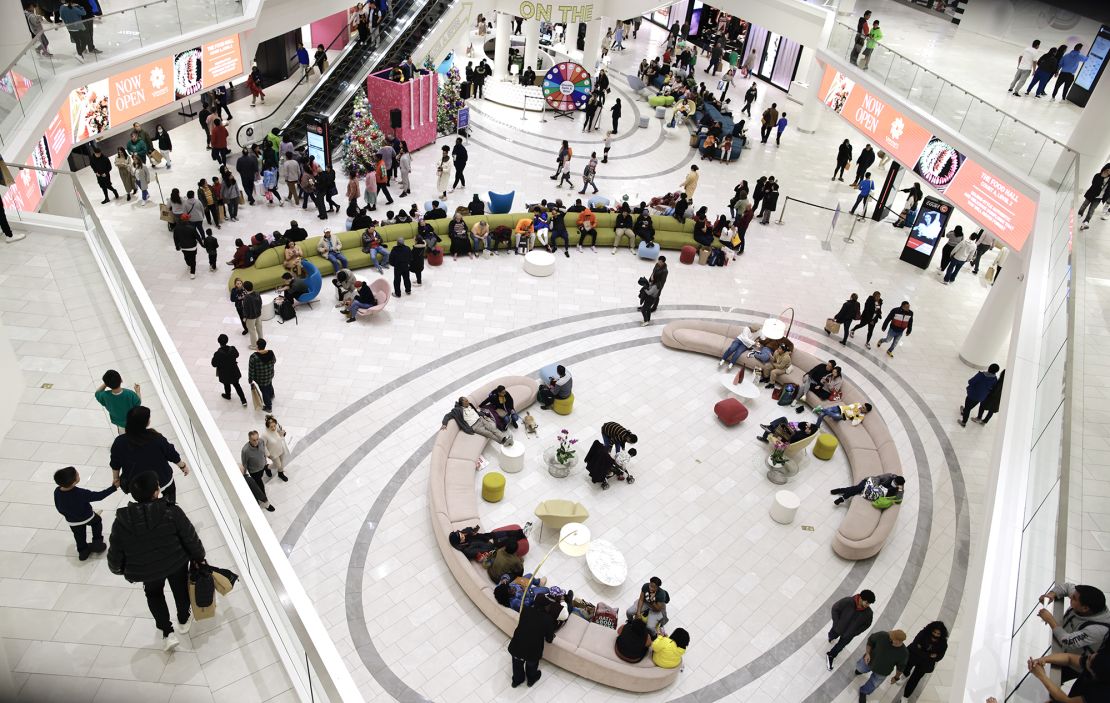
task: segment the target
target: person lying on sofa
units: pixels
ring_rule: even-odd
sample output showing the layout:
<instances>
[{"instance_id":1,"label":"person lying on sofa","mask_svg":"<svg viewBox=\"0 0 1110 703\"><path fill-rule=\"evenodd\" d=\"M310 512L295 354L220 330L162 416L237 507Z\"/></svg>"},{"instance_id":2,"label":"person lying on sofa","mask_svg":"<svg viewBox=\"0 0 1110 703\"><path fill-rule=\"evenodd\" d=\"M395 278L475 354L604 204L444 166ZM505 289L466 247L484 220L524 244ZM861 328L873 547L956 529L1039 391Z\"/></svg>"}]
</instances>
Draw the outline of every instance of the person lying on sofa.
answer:
<instances>
[{"instance_id":1,"label":"person lying on sofa","mask_svg":"<svg viewBox=\"0 0 1110 703\"><path fill-rule=\"evenodd\" d=\"M614 650L617 657L626 662L635 663L642 661L650 649L653 638L652 634L648 629L645 621L639 618L632 618L618 628L614 646Z\"/></svg>"},{"instance_id":2,"label":"person lying on sofa","mask_svg":"<svg viewBox=\"0 0 1110 703\"><path fill-rule=\"evenodd\" d=\"M741 354L756 345L755 333L751 328L746 326L741 328L740 332L723 354L719 362L718 368L728 361L728 370L731 371L735 364L739 362Z\"/></svg>"},{"instance_id":3,"label":"person lying on sofa","mask_svg":"<svg viewBox=\"0 0 1110 703\"><path fill-rule=\"evenodd\" d=\"M443 417L441 431L446 430L449 421L454 420L461 431L467 434L479 434L495 441L505 446L511 446L513 442L512 434L500 432L491 417L478 411L466 397L460 397L456 402L452 410Z\"/></svg>"},{"instance_id":4,"label":"person lying on sofa","mask_svg":"<svg viewBox=\"0 0 1110 703\"><path fill-rule=\"evenodd\" d=\"M503 431L507 429L510 422L514 428L519 427L520 416L516 413L513 398L503 385L498 385L480 405L480 407L489 411L498 429Z\"/></svg>"},{"instance_id":5,"label":"person lying on sofa","mask_svg":"<svg viewBox=\"0 0 1110 703\"><path fill-rule=\"evenodd\" d=\"M885 473L866 478L853 486L830 489L830 494L840 496L834 501L834 505L839 505L854 496L863 495L866 500L873 501L879 498L889 498L893 504L901 503L904 495L905 477L891 473Z\"/></svg>"},{"instance_id":6,"label":"person lying on sofa","mask_svg":"<svg viewBox=\"0 0 1110 703\"><path fill-rule=\"evenodd\" d=\"M818 429L815 424L806 422L795 423L789 422L785 416L774 419L769 425L760 425L764 430L762 435L757 438L764 443L769 443L769 435L774 435L790 444L803 440L815 433Z\"/></svg>"},{"instance_id":7,"label":"person lying on sofa","mask_svg":"<svg viewBox=\"0 0 1110 703\"><path fill-rule=\"evenodd\" d=\"M524 563L522 558L517 555L518 541L510 541L497 549L489 560L486 573L495 584L500 583L503 577L514 578L524 575Z\"/></svg>"},{"instance_id":8,"label":"person lying on sofa","mask_svg":"<svg viewBox=\"0 0 1110 703\"><path fill-rule=\"evenodd\" d=\"M865 415L873 409L871 403L849 403L851 404L837 405L815 408L814 411L817 416L816 427L820 428L821 424L826 418L831 420L840 421L848 420L854 426L859 425L863 420Z\"/></svg>"},{"instance_id":9,"label":"person lying on sofa","mask_svg":"<svg viewBox=\"0 0 1110 703\"><path fill-rule=\"evenodd\" d=\"M522 529L504 530L497 530L487 533L480 532L480 526L467 527L449 533L449 542L453 548L463 553L471 560L477 559L479 555L491 553L511 542L516 543L526 538L532 527L532 522L527 522Z\"/></svg>"}]
</instances>

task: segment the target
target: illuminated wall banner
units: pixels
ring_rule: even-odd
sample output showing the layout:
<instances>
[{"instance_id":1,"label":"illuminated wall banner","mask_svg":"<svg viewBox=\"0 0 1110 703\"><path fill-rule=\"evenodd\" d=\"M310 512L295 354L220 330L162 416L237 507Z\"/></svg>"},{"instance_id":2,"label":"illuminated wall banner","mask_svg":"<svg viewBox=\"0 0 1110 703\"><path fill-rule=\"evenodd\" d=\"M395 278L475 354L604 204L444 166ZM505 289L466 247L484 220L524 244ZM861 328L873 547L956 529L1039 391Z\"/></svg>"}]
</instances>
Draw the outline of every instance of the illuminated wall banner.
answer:
<instances>
[{"instance_id":1,"label":"illuminated wall banner","mask_svg":"<svg viewBox=\"0 0 1110 703\"><path fill-rule=\"evenodd\" d=\"M142 114L159 108L174 102L173 77L173 64L171 59L167 57L135 69L111 76L109 80L109 104L111 124L117 126L129 123Z\"/></svg>"},{"instance_id":2,"label":"illuminated wall banner","mask_svg":"<svg viewBox=\"0 0 1110 703\"><path fill-rule=\"evenodd\" d=\"M995 176L904 114L899 112L832 66L826 65L819 91L821 101L868 138L952 201L954 205L982 226L995 234L1015 250L1021 249L1033 228L1036 208L1034 200Z\"/></svg>"},{"instance_id":3,"label":"illuminated wall banner","mask_svg":"<svg viewBox=\"0 0 1110 703\"><path fill-rule=\"evenodd\" d=\"M6 191L3 196L4 205L6 209L13 209L25 212L33 212L41 202L42 196L34 171L29 169L13 170L14 183ZM34 165L34 158L29 158L26 163L28 166Z\"/></svg>"},{"instance_id":4,"label":"illuminated wall banner","mask_svg":"<svg viewBox=\"0 0 1110 703\"><path fill-rule=\"evenodd\" d=\"M203 66L202 76L204 89L207 89L236 77L243 72L243 65L239 40L239 35L235 34L204 45L202 58Z\"/></svg>"}]
</instances>

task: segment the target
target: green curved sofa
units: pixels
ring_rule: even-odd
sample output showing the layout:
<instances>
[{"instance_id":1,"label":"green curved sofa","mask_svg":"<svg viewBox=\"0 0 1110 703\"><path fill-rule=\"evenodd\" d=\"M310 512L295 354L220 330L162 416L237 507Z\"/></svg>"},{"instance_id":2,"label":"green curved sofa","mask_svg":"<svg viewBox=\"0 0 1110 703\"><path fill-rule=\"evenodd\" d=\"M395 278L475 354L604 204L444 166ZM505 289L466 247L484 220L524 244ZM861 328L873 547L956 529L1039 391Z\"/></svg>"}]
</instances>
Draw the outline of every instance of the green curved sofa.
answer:
<instances>
[{"instance_id":1,"label":"green curved sofa","mask_svg":"<svg viewBox=\"0 0 1110 703\"><path fill-rule=\"evenodd\" d=\"M251 267L233 270L228 282L228 290L232 288L236 278L252 282L256 291L262 292L277 288L285 271L283 267L283 248L276 247L266 250ZM682 225L671 216L653 216L655 240L663 249L678 249L687 244L697 246L692 238L693 220L689 218ZM361 251L361 231L347 231L335 233L342 243L342 253L347 257L351 270L370 267L370 255ZM309 236L300 246L307 257L324 276L336 273L330 262L316 253L316 248L321 236ZM469 230L479 219L485 219L492 229L504 225L512 229L520 218L531 215L523 212L514 213L464 217ZM384 241L391 245L401 236L410 242L415 238L416 223L379 226L378 231ZM616 217L615 213L597 213L597 246L612 246L614 235L613 225ZM450 218L429 221L438 235L444 238L443 247L445 252L449 251L446 232ZM577 242L578 237L575 224L576 213L568 213L566 221L572 245Z\"/></svg>"}]
</instances>

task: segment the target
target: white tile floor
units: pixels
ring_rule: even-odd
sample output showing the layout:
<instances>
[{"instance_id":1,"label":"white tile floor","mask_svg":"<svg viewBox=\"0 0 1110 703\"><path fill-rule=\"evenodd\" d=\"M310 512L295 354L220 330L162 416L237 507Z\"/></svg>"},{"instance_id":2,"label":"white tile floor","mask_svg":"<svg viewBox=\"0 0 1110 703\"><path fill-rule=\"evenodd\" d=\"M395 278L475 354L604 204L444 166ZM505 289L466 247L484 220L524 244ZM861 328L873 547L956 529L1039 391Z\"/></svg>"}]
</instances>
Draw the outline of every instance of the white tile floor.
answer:
<instances>
[{"instance_id":1,"label":"white tile floor","mask_svg":"<svg viewBox=\"0 0 1110 703\"><path fill-rule=\"evenodd\" d=\"M374 321L347 326L325 304L303 312L296 327L267 325L266 335L279 358L275 409L298 451L288 484L271 483L274 531L291 545L291 560L368 700L391 697L365 665L373 650L404 685L429 698L496 700L507 694L503 637L460 595L435 552L426 514L426 456L412 453L432 436L451 396L502 373L527 373L554 358L569 359L609 344L633 343L659 333L636 326L635 281L649 266L625 253L602 253L573 253L550 280L525 277L515 257L453 262L427 270L426 283ZM651 343L575 361L579 403L569 419L540 412L541 439L528 441L529 468L511 478L505 502L483 506L483 524L526 520L537 501L556 495L582 500L591 508L591 529L623 549L632 568L625 587L609 590L590 581L581 564L556 556L544 570L589 598L626 606L638 581L659 572L675 596L675 623L694 634L686 669L676 689L652 700L697 691L778 643L831 595L850 567L826 547L838 518L823 492L844 478L844 464L808 466L793 487L805 500L800 521L816 531L776 526L764 515L770 488L757 467L762 447L752 444L753 421L775 412L764 400L743 429L725 431L708 413L719 394L710 359L670 351ZM905 232L871 221L856 227L853 244L843 242L850 224L843 221L826 250L827 214L791 203L783 226L752 227L746 256L727 269L673 266L659 320L688 316L751 319L739 309L774 315L793 305L800 323L819 326L848 292L882 290L888 306L909 298L918 312L915 333L893 361L857 346L833 349L851 377L874 394L901 447L911 484L920 485L919 461L931 474L932 492L925 512L912 490L892 540L862 578L880 594L879 622L915 631L939 613L954 565L953 484L941 450L951 442L965 487L974 535L995 426L959 428L954 418L969 371L956 352L987 288L966 271L952 287L896 261ZM117 231L214 412L233 451L262 416L221 400L208 362L218 333L227 332L246 350L226 295L227 267L190 282L155 212L123 201L102 206L99 213ZM547 179L559 138L573 139L579 158L602 138L558 122L519 121L519 112L478 101L473 107L469 188L450 197L452 207L488 190L517 189L517 204L553 195ZM830 206L855 199L846 185L826 181L838 142L859 137L834 120L825 120L815 137L788 131L782 147L754 145L737 164L704 163L696 202L721 210L736 181L775 172L786 194ZM535 462L563 421L583 440L612 417L647 429L636 484L600 493L574 477L556 485ZM692 155L681 130L635 129L633 111L646 109L614 75L626 111L620 138L598 176L604 195L640 200L678 186ZM730 695L732 701L801 701L829 678L820 661L823 644L820 628L804 635L788 659ZM43 660L30 649L57 646L57 631L76 633L71 648L127 647L143 620L142 601L131 597L121 612L99 615L139 619L119 643L108 626L93 644L81 639L89 620L26 616L27 607L5 602L0 623L31 643L18 655ZM0 513L0 543L21 572L4 577L91 585L48 548L28 559L41 516L30 507ZM48 512L48 494L25 477L38 472L48 482L49 461L72 461L23 436L4 442L3 493ZM36 394L24 429L64 419L95 427L87 393L103 359L77 382ZM163 188L184 187L215 171L193 127L175 131L175 169L161 174ZM547 666L543 685L523 694L530 699L624 700L629 697ZM258 206L218 231L225 261L233 238L286 227L291 216L316 225L310 212ZM235 691L236 658L193 645L208 688ZM921 701L946 701L968 614L960 613L953 626L952 653L927 683ZM41 335L25 305L3 313L30 345L78 338L59 323ZM368 509L384 492L393 495L365 555L366 570L351 568ZM339 490L325 496L302 530L288 531L317 489L336 469L347 472ZM414 155L414 201L432 197L433 149ZM649 29L612 67L630 72L659 36ZM932 527L921 564L907 557L923 524ZM253 659L263 671L240 679L260 690L274 659ZM103 465L97 449L65 440L87 464ZM855 700L842 671L827 700ZM906 592L904 612L882 619L899 588ZM802 346L827 343L826 337L798 327ZM368 622L350 622L351 602L361 602ZM187 662L169 674L175 683L192 675ZM761 83L761 104L783 97ZM920 359L928 353L930 378L921 375ZM318 427L319 442L296 445ZM240 102L236 116L254 111ZM87 652L89 669L100 652Z\"/></svg>"}]
</instances>

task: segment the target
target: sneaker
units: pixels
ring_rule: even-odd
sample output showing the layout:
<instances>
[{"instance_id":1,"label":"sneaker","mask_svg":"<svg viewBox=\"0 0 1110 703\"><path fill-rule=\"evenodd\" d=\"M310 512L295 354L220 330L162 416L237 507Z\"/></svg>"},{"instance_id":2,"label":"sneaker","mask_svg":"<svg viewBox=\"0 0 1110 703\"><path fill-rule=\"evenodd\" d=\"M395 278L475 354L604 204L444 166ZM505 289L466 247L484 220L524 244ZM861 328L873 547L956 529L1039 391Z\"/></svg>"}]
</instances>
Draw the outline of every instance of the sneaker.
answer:
<instances>
[{"instance_id":1,"label":"sneaker","mask_svg":"<svg viewBox=\"0 0 1110 703\"><path fill-rule=\"evenodd\" d=\"M648 321L643 321L640 326L643 327L650 325L650 322Z\"/></svg>"},{"instance_id":2,"label":"sneaker","mask_svg":"<svg viewBox=\"0 0 1110 703\"><path fill-rule=\"evenodd\" d=\"M288 478L283 472L279 472L278 475L279 479L283 481L284 482L288 482Z\"/></svg>"},{"instance_id":3,"label":"sneaker","mask_svg":"<svg viewBox=\"0 0 1110 703\"><path fill-rule=\"evenodd\" d=\"M578 251L583 251L583 248L581 244L580 244L576 246Z\"/></svg>"},{"instance_id":4,"label":"sneaker","mask_svg":"<svg viewBox=\"0 0 1110 703\"><path fill-rule=\"evenodd\" d=\"M724 361L726 360L722 359L720 361L719 359L718 368L720 368L726 362Z\"/></svg>"},{"instance_id":5,"label":"sneaker","mask_svg":"<svg viewBox=\"0 0 1110 703\"><path fill-rule=\"evenodd\" d=\"M533 521L529 521L523 526L522 531L525 535L529 534L533 526Z\"/></svg>"},{"instance_id":6,"label":"sneaker","mask_svg":"<svg viewBox=\"0 0 1110 703\"><path fill-rule=\"evenodd\" d=\"M865 348L869 349L871 348L871 344L868 342L865 343Z\"/></svg>"},{"instance_id":7,"label":"sneaker","mask_svg":"<svg viewBox=\"0 0 1110 703\"><path fill-rule=\"evenodd\" d=\"M184 623L180 623L177 628L177 632L184 634L188 634L189 630L190 630L194 620L194 618L190 617Z\"/></svg>"},{"instance_id":8,"label":"sneaker","mask_svg":"<svg viewBox=\"0 0 1110 703\"><path fill-rule=\"evenodd\" d=\"M616 255L617 251L615 247L612 251L612 254L615 255Z\"/></svg>"},{"instance_id":9,"label":"sneaker","mask_svg":"<svg viewBox=\"0 0 1110 703\"><path fill-rule=\"evenodd\" d=\"M597 253L597 249L596 246L591 246L591 249L593 253Z\"/></svg>"},{"instance_id":10,"label":"sneaker","mask_svg":"<svg viewBox=\"0 0 1110 703\"><path fill-rule=\"evenodd\" d=\"M962 420L962 418L956 422L962 427L966 427L966 422Z\"/></svg>"},{"instance_id":11,"label":"sneaker","mask_svg":"<svg viewBox=\"0 0 1110 703\"><path fill-rule=\"evenodd\" d=\"M1110 210L1106 210L1100 217L1100 219L1105 220L1110 219Z\"/></svg>"},{"instance_id":12,"label":"sneaker","mask_svg":"<svg viewBox=\"0 0 1110 703\"><path fill-rule=\"evenodd\" d=\"M190 274L190 278L191 280L195 279L195 274L191 273Z\"/></svg>"},{"instance_id":13,"label":"sneaker","mask_svg":"<svg viewBox=\"0 0 1110 703\"><path fill-rule=\"evenodd\" d=\"M727 371L731 371L733 369L734 365L733 363L729 363L728 368L727 366Z\"/></svg>"},{"instance_id":14,"label":"sneaker","mask_svg":"<svg viewBox=\"0 0 1110 703\"><path fill-rule=\"evenodd\" d=\"M832 653L826 653L827 669L831 672L833 669L833 661L834 659Z\"/></svg>"},{"instance_id":15,"label":"sneaker","mask_svg":"<svg viewBox=\"0 0 1110 703\"><path fill-rule=\"evenodd\" d=\"M275 510L274 506L270 505L265 509L269 512L275 512Z\"/></svg>"},{"instance_id":16,"label":"sneaker","mask_svg":"<svg viewBox=\"0 0 1110 703\"><path fill-rule=\"evenodd\" d=\"M82 54L78 54L77 53L76 58L80 63L84 63L85 60Z\"/></svg>"},{"instance_id":17,"label":"sneaker","mask_svg":"<svg viewBox=\"0 0 1110 703\"><path fill-rule=\"evenodd\" d=\"M888 357L893 358L894 356L894 354L890 351L888 349L887 353Z\"/></svg>"},{"instance_id":18,"label":"sneaker","mask_svg":"<svg viewBox=\"0 0 1110 703\"><path fill-rule=\"evenodd\" d=\"M834 502L834 506L839 506L845 502L845 498L842 496L837 498Z\"/></svg>"},{"instance_id":19,"label":"sneaker","mask_svg":"<svg viewBox=\"0 0 1110 703\"><path fill-rule=\"evenodd\" d=\"M1080 226L1080 231L1083 231L1089 229L1089 224L1085 222Z\"/></svg>"},{"instance_id":20,"label":"sneaker","mask_svg":"<svg viewBox=\"0 0 1110 703\"><path fill-rule=\"evenodd\" d=\"M179 646L180 642L176 634L177 633L171 632L163 637L163 652L172 652Z\"/></svg>"}]
</instances>

